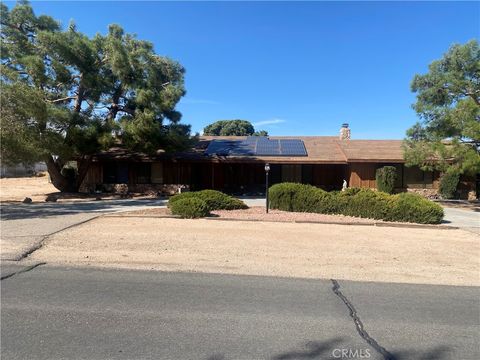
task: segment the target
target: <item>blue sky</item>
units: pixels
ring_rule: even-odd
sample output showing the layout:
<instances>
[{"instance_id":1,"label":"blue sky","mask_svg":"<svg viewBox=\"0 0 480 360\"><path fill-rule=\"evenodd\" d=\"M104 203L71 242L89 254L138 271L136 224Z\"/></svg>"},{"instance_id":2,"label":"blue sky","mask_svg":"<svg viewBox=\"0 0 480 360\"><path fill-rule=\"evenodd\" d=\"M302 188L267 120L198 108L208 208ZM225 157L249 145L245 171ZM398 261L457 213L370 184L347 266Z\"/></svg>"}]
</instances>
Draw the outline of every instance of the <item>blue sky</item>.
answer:
<instances>
[{"instance_id":1,"label":"blue sky","mask_svg":"<svg viewBox=\"0 0 480 360\"><path fill-rule=\"evenodd\" d=\"M152 2L46 2L36 1L32 3L35 13L51 15L67 26L70 19L74 19L79 30L90 35L106 32L108 24L119 23L128 32L136 33L139 38L153 42L157 53L171 57L185 66L187 96L177 105L183 116L183 122L192 124L192 131L200 131L206 125L218 119L246 119L273 135L336 135L343 121L351 124L352 138L399 139L404 138L405 130L417 121L416 113L410 108L416 97L410 90L410 83L414 73L424 73L432 60L440 58L452 43L463 43L479 36L480 6L478 2Z\"/></svg>"}]
</instances>

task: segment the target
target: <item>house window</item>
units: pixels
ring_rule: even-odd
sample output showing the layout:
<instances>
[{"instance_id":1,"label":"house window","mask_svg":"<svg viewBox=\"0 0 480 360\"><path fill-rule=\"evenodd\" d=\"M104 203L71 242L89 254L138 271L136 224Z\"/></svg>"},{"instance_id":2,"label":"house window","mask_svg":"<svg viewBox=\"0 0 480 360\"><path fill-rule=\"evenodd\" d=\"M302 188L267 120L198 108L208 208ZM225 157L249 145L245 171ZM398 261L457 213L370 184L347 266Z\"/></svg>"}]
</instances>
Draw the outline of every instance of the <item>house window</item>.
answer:
<instances>
[{"instance_id":1,"label":"house window","mask_svg":"<svg viewBox=\"0 0 480 360\"><path fill-rule=\"evenodd\" d=\"M301 183L302 181L302 169L301 165L282 165L282 181L285 182L292 182Z\"/></svg>"},{"instance_id":2,"label":"house window","mask_svg":"<svg viewBox=\"0 0 480 360\"><path fill-rule=\"evenodd\" d=\"M308 184L312 184L313 182L313 166L311 165L301 165L302 177L302 183Z\"/></svg>"},{"instance_id":3,"label":"house window","mask_svg":"<svg viewBox=\"0 0 480 360\"><path fill-rule=\"evenodd\" d=\"M421 170L417 167L404 167L404 183L405 187L410 188L433 188L433 172L426 172Z\"/></svg>"},{"instance_id":4,"label":"house window","mask_svg":"<svg viewBox=\"0 0 480 360\"><path fill-rule=\"evenodd\" d=\"M108 184L129 183L128 168L128 164L126 163L109 162L104 164L103 169L103 183Z\"/></svg>"},{"instance_id":5,"label":"house window","mask_svg":"<svg viewBox=\"0 0 480 360\"><path fill-rule=\"evenodd\" d=\"M155 184L162 184L164 183L163 176L163 163L152 163L151 168L151 182Z\"/></svg>"},{"instance_id":6,"label":"house window","mask_svg":"<svg viewBox=\"0 0 480 360\"><path fill-rule=\"evenodd\" d=\"M106 163L103 168L103 183L110 184L112 184L116 183L116 178L117 168L115 163Z\"/></svg>"},{"instance_id":7,"label":"house window","mask_svg":"<svg viewBox=\"0 0 480 360\"><path fill-rule=\"evenodd\" d=\"M151 163L139 163L137 164L136 165L136 183L139 184L147 184L151 183Z\"/></svg>"}]
</instances>

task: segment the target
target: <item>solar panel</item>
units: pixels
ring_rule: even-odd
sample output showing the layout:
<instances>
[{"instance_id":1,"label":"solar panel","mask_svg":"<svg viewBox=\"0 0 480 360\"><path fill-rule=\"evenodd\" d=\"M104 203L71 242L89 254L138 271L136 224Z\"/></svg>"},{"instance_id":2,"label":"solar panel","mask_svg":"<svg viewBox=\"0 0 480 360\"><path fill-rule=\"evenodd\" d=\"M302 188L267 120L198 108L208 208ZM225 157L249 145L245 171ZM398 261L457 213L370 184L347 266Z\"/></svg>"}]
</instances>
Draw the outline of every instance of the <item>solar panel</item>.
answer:
<instances>
[{"instance_id":1,"label":"solar panel","mask_svg":"<svg viewBox=\"0 0 480 360\"><path fill-rule=\"evenodd\" d=\"M259 156L278 156L281 154L280 151L280 145L279 140L269 140L265 141L260 141L257 143L256 154Z\"/></svg>"},{"instance_id":2,"label":"solar panel","mask_svg":"<svg viewBox=\"0 0 480 360\"><path fill-rule=\"evenodd\" d=\"M212 140L204 153L207 155L228 156L307 156L307 154L303 141L299 139L270 139L267 137L250 136L243 140Z\"/></svg>"},{"instance_id":3,"label":"solar panel","mask_svg":"<svg viewBox=\"0 0 480 360\"><path fill-rule=\"evenodd\" d=\"M209 143L209 145L205 152L208 156L209 155L228 156L233 145L233 141L227 140L214 140Z\"/></svg>"},{"instance_id":4,"label":"solar panel","mask_svg":"<svg viewBox=\"0 0 480 360\"><path fill-rule=\"evenodd\" d=\"M303 141L296 139L284 139L280 140L280 150L282 155L287 156L305 156L307 155L305 147Z\"/></svg>"}]
</instances>

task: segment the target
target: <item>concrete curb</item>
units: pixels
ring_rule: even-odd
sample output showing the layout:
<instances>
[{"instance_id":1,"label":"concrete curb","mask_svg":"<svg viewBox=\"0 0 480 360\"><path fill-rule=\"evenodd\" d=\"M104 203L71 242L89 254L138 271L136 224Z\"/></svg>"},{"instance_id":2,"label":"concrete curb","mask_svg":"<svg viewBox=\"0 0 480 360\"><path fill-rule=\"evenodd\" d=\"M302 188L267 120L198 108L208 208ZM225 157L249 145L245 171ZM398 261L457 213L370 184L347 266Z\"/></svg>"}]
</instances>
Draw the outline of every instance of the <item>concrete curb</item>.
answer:
<instances>
[{"instance_id":1,"label":"concrete curb","mask_svg":"<svg viewBox=\"0 0 480 360\"><path fill-rule=\"evenodd\" d=\"M200 218L211 221L231 221L254 222L284 223L313 224L339 225L356 226L372 226L385 227L408 228L432 229L447 230L457 230L459 227L447 225L421 224L409 224L389 222L374 222L366 223L346 222L324 221L302 220L284 221L260 219L243 219L211 216L211 217ZM155 218L162 219L160 218L175 219L182 219L182 217L175 215L152 215L130 214L115 213L113 214L103 215L104 218Z\"/></svg>"},{"instance_id":2,"label":"concrete curb","mask_svg":"<svg viewBox=\"0 0 480 360\"><path fill-rule=\"evenodd\" d=\"M117 214L113 214L105 215L102 217L109 218L158 218L165 218L182 219L180 216L176 215L145 215L137 214L139 215L131 214L124 214L118 213L118 216Z\"/></svg>"},{"instance_id":3,"label":"concrete curb","mask_svg":"<svg viewBox=\"0 0 480 360\"><path fill-rule=\"evenodd\" d=\"M409 228L437 229L444 230L455 230L460 228L456 227L447 225L415 224L391 223L384 223L378 222L366 223L344 222L322 221L309 221L305 220L295 221L280 221L272 220L250 219L224 218L207 217L202 219L217 221L235 221L258 222L269 222L276 223L274 222L285 223L296 223L303 224L301 223L314 224L341 225L345 225L349 226L353 225L358 226L371 226L386 227Z\"/></svg>"}]
</instances>

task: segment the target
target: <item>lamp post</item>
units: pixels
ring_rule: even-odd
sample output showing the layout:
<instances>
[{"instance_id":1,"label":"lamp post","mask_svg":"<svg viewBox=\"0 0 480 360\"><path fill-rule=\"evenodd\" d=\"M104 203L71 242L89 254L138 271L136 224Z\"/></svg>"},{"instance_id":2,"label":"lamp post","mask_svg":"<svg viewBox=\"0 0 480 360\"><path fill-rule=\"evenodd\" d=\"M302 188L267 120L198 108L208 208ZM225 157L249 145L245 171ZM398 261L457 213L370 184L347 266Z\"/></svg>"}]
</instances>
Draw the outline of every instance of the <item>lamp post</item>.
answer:
<instances>
[{"instance_id":1,"label":"lamp post","mask_svg":"<svg viewBox=\"0 0 480 360\"><path fill-rule=\"evenodd\" d=\"M269 175L270 167L269 163L267 163L265 164L266 182L266 213L270 212L269 211Z\"/></svg>"}]
</instances>

